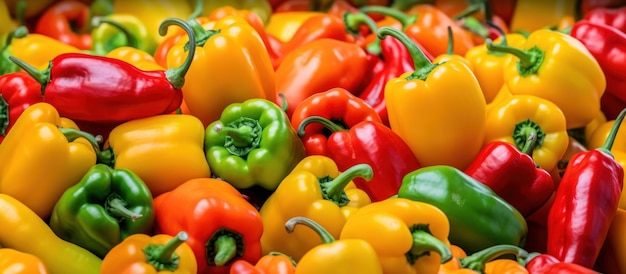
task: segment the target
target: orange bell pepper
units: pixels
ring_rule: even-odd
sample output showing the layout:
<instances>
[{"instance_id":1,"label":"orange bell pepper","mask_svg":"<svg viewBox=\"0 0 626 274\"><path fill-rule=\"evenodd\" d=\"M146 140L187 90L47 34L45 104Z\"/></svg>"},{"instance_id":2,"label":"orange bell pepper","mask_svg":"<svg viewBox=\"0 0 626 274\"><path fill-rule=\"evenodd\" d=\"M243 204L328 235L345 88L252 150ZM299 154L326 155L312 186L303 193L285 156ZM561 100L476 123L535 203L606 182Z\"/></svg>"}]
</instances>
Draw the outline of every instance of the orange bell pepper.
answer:
<instances>
[{"instance_id":1,"label":"orange bell pepper","mask_svg":"<svg viewBox=\"0 0 626 274\"><path fill-rule=\"evenodd\" d=\"M28 253L23 252L10 248L0 248L0 273L9 274L47 274L49 273L44 263L38 257Z\"/></svg>"},{"instance_id":2,"label":"orange bell pepper","mask_svg":"<svg viewBox=\"0 0 626 274\"><path fill-rule=\"evenodd\" d=\"M262 257L261 257L255 265L245 260L240 259L236 261L231 265L230 274L294 274L296 269L296 262L291 258L283 253L275 252L270 252Z\"/></svg>"}]
</instances>

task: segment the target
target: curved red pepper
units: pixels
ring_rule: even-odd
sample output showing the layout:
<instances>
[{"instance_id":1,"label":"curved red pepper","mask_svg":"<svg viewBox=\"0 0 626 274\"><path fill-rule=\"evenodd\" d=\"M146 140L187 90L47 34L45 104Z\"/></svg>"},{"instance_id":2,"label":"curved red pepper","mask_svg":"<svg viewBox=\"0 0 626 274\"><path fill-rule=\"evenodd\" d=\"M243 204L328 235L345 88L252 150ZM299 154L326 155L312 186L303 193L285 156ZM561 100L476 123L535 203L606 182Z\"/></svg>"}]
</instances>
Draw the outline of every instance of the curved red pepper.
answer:
<instances>
[{"instance_id":1,"label":"curved red pepper","mask_svg":"<svg viewBox=\"0 0 626 274\"><path fill-rule=\"evenodd\" d=\"M0 144L6 135L19 117L30 105L41 102L41 88L40 84L26 73L24 72L15 72L0 76Z\"/></svg>"},{"instance_id":2,"label":"curved red pepper","mask_svg":"<svg viewBox=\"0 0 626 274\"><path fill-rule=\"evenodd\" d=\"M626 6L618 8L607 8L603 7L601 8L596 8L591 10L585 14L583 19L587 20L592 23L610 26L614 27L623 32L626 32Z\"/></svg>"},{"instance_id":3,"label":"curved red pepper","mask_svg":"<svg viewBox=\"0 0 626 274\"><path fill-rule=\"evenodd\" d=\"M546 254L540 254L530 259L526 266L529 273L534 274L597 274L598 272L580 265L572 263L561 262L553 256Z\"/></svg>"}]
</instances>

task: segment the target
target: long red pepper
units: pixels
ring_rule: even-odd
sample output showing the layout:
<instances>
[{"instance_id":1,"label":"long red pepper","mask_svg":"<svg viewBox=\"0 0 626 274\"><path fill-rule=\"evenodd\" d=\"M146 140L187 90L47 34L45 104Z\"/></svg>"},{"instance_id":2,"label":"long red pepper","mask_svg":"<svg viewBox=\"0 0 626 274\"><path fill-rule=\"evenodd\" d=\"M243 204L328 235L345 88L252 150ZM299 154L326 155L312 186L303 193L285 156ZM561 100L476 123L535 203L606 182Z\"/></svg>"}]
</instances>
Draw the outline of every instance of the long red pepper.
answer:
<instances>
[{"instance_id":1,"label":"long red pepper","mask_svg":"<svg viewBox=\"0 0 626 274\"><path fill-rule=\"evenodd\" d=\"M61 115L70 119L94 123L103 123L122 122L175 111L182 104L182 93L181 88L184 83L184 76L188 69L195 53L195 48L190 46L188 55L184 64L177 68L171 68L165 71L144 71L127 62L112 58L81 53L71 53L59 55L52 60L48 69L41 71L12 56L9 58L21 67L40 83L44 102L51 104L58 110ZM194 33L187 22L177 18L170 18L162 22L159 32L164 35L170 25L177 25L184 29L190 38L190 44L195 43Z\"/></svg>"},{"instance_id":2,"label":"long red pepper","mask_svg":"<svg viewBox=\"0 0 626 274\"><path fill-rule=\"evenodd\" d=\"M570 161L557 190L554 203L549 213L547 227L548 234L547 253L555 257L562 262L573 263L592 268L596 260L607 235L611 222L616 212L623 187L624 171L621 165L615 160L610 150L614 142L618 130L626 114L625 108L617 118L603 146L599 148L575 154Z\"/></svg>"}]
</instances>

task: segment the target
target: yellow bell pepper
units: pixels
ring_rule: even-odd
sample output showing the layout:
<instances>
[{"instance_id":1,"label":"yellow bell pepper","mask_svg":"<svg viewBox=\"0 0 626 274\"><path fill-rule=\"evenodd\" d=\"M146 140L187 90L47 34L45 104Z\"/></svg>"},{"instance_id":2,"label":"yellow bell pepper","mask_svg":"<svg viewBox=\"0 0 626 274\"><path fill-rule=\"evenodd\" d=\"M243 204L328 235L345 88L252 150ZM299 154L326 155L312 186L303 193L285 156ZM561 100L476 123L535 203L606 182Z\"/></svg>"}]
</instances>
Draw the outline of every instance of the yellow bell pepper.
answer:
<instances>
[{"instance_id":1,"label":"yellow bell pepper","mask_svg":"<svg viewBox=\"0 0 626 274\"><path fill-rule=\"evenodd\" d=\"M154 197L171 190L190 179L211 177L211 171L205 156L203 148L204 142L204 128L199 120L194 116L182 114L163 114L129 121L119 125L110 132L106 145L107 149L99 153L99 161L106 164L112 165L117 169L124 168L132 171L144 180Z\"/></svg>"},{"instance_id":2,"label":"yellow bell pepper","mask_svg":"<svg viewBox=\"0 0 626 274\"><path fill-rule=\"evenodd\" d=\"M511 96L513 96L508 87L506 84L503 84L492 100L491 102L486 105L486 110L487 116L491 110L497 105L501 102L503 102L509 100Z\"/></svg>"},{"instance_id":3,"label":"yellow bell pepper","mask_svg":"<svg viewBox=\"0 0 626 274\"><path fill-rule=\"evenodd\" d=\"M146 71L157 70L165 70L164 68L157 64L153 56L146 52L132 47L123 46L125 47L120 47L108 52L105 56L125 61L131 64L142 70Z\"/></svg>"},{"instance_id":4,"label":"yellow bell pepper","mask_svg":"<svg viewBox=\"0 0 626 274\"><path fill-rule=\"evenodd\" d=\"M567 129L573 129L583 127L598 115L600 111L600 99L604 92L606 85L606 78L597 61L579 40L561 32L545 29L541 29L531 33L522 47L518 48L493 43L487 39L487 48L494 51L510 53L504 67L504 80L512 94L525 94L538 96L554 102L563 112L566 118Z\"/></svg>"},{"instance_id":5,"label":"yellow bell pepper","mask_svg":"<svg viewBox=\"0 0 626 274\"><path fill-rule=\"evenodd\" d=\"M29 106L21 115L0 145L0 193L7 194L19 200L31 209L42 218L50 217L54 206L65 190L79 181L83 176L96 162L95 150L89 142L82 138L70 141L58 127L63 123L56 109L47 103L40 102Z\"/></svg>"},{"instance_id":6,"label":"yellow bell pepper","mask_svg":"<svg viewBox=\"0 0 626 274\"><path fill-rule=\"evenodd\" d=\"M626 130L623 130L622 127L626 127L626 123L622 122L618 131L615 138L611 151L616 162L617 162L624 168L626 168ZM588 149L595 149L601 147L608 136L616 120L609 120L599 125L593 133L587 143ZM621 195L618 207L621 209L626 210L626 191L623 191ZM626 184L626 177L624 181Z\"/></svg>"},{"instance_id":7,"label":"yellow bell pepper","mask_svg":"<svg viewBox=\"0 0 626 274\"><path fill-rule=\"evenodd\" d=\"M47 36L35 33L31 33L22 38L16 38L12 41L10 54L15 57L41 70L48 68L50 61L60 54L69 53L80 52L80 49Z\"/></svg>"},{"instance_id":8,"label":"yellow bell pepper","mask_svg":"<svg viewBox=\"0 0 626 274\"><path fill-rule=\"evenodd\" d=\"M46 267L42 261L38 257L28 253L23 252L10 248L0 248L0 273L9 274L47 274L49 273Z\"/></svg>"},{"instance_id":9,"label":"yellow bell pepper","mask_svg":"<svg viewBox=\"0 0 626 274\"><path fill-rule=\"evenodd\" d=\"M4 38L5 35L13 31L17 26L17 24L13 21L7 5L6 1L2 1L1 3L0 1L0 37ZM0 46L4 46L4 41L0 41Z\"/></svg>"},{"instance_id":10,"label":"yellow bell pepper","mask_svg":"<svg viewBox=\"0 0 626 274\"><path fill-rule=\"evenodd\" d=\"M88 274L91 273L98 274L102 261L97 256L87 250L72 243L63 240L54 233L44 220L39 217L36 213L14 197L0 192L0 228L0 244L5 248L10 248L33 255L40 259L51 274L74 273ZM40 191L41 186L29 189L34 193ZM0 262L6 257L0 254Z\"/></svg>"},{"instance_id":11,"label":"yellow bell pepper","mask_svg":"<svg viewBox=\"0 0 626 274\"><path fill-rule=\"evenodd\" d=\"M553 102L533 95L512 95L507 100L497 103L487 115L486 119L485 144L494 141L504 141L515 145L519 150L532 156L537 165L549 171L554 169L567 149L569 141L564 113Z\"/></svg>"},{"instance_id":12,"label":"yellow bell pepper","mask_svg":"<svg viewBox=\"0 0 626 274\"><path fill-rule=\"evenodd\" d=\"M257 0L253 1L247 0L223 0L219 1L211 0L199 0L203 2L203 6L202 13L199 15L207 17L216 9L226 6L229 6L241 10L249 10L253 12L259 16L263 23L267 23L272 15L272 6L268 0ZM198 4L198 0L187 0L188 4L192 7Z\"/></svg>"},{"instance_id":13,"label":"yellow bell pepper","mask_svg":"<svg viewBox=\"0 0 626 274\"><path fill-rule=\"evenodd\" d=\"M299 216L310 218L327 229L332 236L338 238L343 225L350 214L355 212L355 209L372 202L366 193L355 186L352 179L358 176L369 180L373 176L371 166L364 164L355 166L340 174L336 164L330 157L319 155L313 155L303 159L283 180L262 206L260 212L262 218L264 230L261 241L264 254L275 251L287 254L297 261L309 250L321 243L320 237L315 237L315 232L308 230L297 230L292 233L287 233L284 228L285 222L291 218Z\"/></svg>"},{"instance_id":14,"label":"yellow bell pepper","mask_svg":"<svg viewBox=\"0 0 626 274\"><path fill-rule=\"evenodd\" d=\"M295 217L290 219L285 223L285 227L288 233L294 233L296 225L300 224L308 227L318 235L322 242L320 245L314 247L303 255L297 264L295 274L317 274L322 273L345 274L355 273L366 274L382 274L383 270L373 247L366 241L359 239L348 239L336 240L325 228L309 218L303 217Z\"/></svg>"},{"instance_id":15,"label":"yellow bell pepper","mask_svg":"<svg viewBox=\"0 0 626 274\"><path fill-rule=\"evenodd\" d=\"M220 119L222 111L229 105L233 103L240 103L248 99L260 98L272 101L276 99L275 77L272 62L260 36L255 30L244 18L234 15L228 15L216 21L205 24L208 37L205 42L201 40L196 43L197 49L185 78L185 84L182 88L184 99L191 115L198 117L205 127L211 123ZM167 67L177 67L184 63L188 52L184 47L189 41L188 37L182 37L169 51L167 55ZM207 76L215 80L207 81Z\"/></svg>"},{"instance_id":16,"label":"yellow bell pepper","mask_svg":"<svg viewBox=\"0 0 626 274\"><path fill-rule=\"evenodd\" d=\"M274 13L269 19L265 27L266 33L271 35L281 41L284 42L290 41L291 39L303 23L310 18L314 16L324 14L320 12L308 11L292 11L286 12Z\"/></svg>"},{"instance_id":17,"label":"yellow bell pepper","mask_svg":"<svg viewBox=\"0 0 626 274\"><path fill-rule=\"evenodd\" d=\"M532 32L539 29L552 27L556 27L561 23L562 19L568 17L575 18L576 12L576 1L566 0L541 1L529 0L521 0L516 2L511 20L510 27L511 32L516 32L521 31Z\"/></svg>"},{"instance_id":18,"label":"yellow bell pepper","mask_svg":"<svg viewBox=\"0 0 626 274\"><path fill-rule=\"evenodd\" d=\"M403 198L392 198L372 203L361 208L347 220L341 232L340 239L363 239L374 247L384 272L397 274L410 273L420 273L425 274L438 273L440 266L453 258L448 239L450 228L450 224L444 212L432 205Z\"/></svg>"},{"instance_id":19,"label":"yellow bell pepper","mask_svg":"<svg viewBox=\"0 0 626 274\"><path fill-rule=\"evenodd\" d=\"M148 31L148 38L158 44L171 35L172 33L162 36L159 33L159 28L163 20L170 18L180 18L187 19L192 13L192 8L184 1L158 0L135 0L131 1L114 1L113 5L115 13L124 14L131 14L140 19L146 27Z\"/></svg>"},{"instance_id":20,"label":"yellow bell pepper","mask_svg":"<svg viewBox=\"0 0 626 274\"><path fill-rule=\"evenodd\" d=\"M463 170L471 163L482 147L483 143L485 124L486 104L482 91L476 78L470 68L461 62L453 60L443 63L431 63L410 38L399 30L391 27L381 27L378 32L378 36L384 39L385 35L392 35L403 43L412 56L416 68L415 72L407 72L388 81L384 89L384 95L387 105L390 127L395 132L407 143L416 157L423 166L442 165L449 165Z\"/></svg>"}]
</instances>

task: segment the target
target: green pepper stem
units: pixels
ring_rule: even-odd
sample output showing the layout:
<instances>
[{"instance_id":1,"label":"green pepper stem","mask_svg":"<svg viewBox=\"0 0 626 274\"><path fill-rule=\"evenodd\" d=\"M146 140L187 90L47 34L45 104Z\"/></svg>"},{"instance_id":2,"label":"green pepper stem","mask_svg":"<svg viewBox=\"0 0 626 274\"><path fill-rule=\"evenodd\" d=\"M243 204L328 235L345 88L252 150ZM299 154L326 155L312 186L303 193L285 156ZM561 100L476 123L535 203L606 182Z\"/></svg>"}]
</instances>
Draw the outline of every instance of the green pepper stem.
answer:
<instances>
[{"instance_id":1,"label":"green pepper stem","mask_svg":"<svg viewBox=\"0 0 626 274\"><path fill-rule=\"evenodd\" d=\"M287 100L285 95L281 92L282 93L278 93L279 98L280 96L281 102L281 109L283 112L287 112L288 110L288 100Z\"/></svg>"},{"instance_id":2,"label":"green pepper stem","mask_svg":"<svg viewBox=\"0 0 626 274\"><path fill-rule=\"evenodd\" d=\"M340 131L347 130L347 129L336 123L324 117L320 116L311 116L306 118L302 121L298 127L297 132L299 137L303 137L306 133L306 129L305 131L306 126L313 122L321 124L326 128L331 131L331 133L337 132Z\"/></svg>"},{"instance_id":3,"label":"green pepper stem","mask_svg":"<svg viewBox=\"0 0 626 274\"><path fill-rule=\"evenodd\" d=\"M105 208L107 208L108 212L112 214L114 217L119 218L130 219L132 222L144 216L142 214L136 213L130 210L126 207L127 203L116 195L109 197L105 203Z\"/></svg>"},{"instance_id":4,"label":"green pepper stem","mask_svg":"<svg viewBox=\"0 0 626 274\"><path fill-rule=\"evenodd\" d=\"M92 18L92 26L97 27L104 23L112 26L116 28L123 33L125 38L126 38L127 46L135 48L138 48L138 41L137 37L130 32L127 27L120 23L116 21L109 18L100 16L97 16Z\"/></svg>"},{"instance_id":5,"label":"green pepper stem","mask_svg":"<svg viewBox=\"0 0 626 274\"><path fill-rule=\"evenodd\" d=\"M372 167L368 164L358 164L353 166L341 173L335 178L330 181L322 183L322 192L326 194L324 197L336 202L340 201L345 188L351 181L358 177L363 178L368 181L372 179L373 175L373 171Z\"/></svg>"},{"instance_id":6,"label":"green pepper stem","mask_svg":"<svg viewBox=\"0 0 626 274\"><path fill-rule=\"evenodd\" d=\"M484 274L485 265L486 263L499 257L503 255L511 254L517 257L527 257L529 252L519 247L512 245L496 245L491 247L484 249L469 256L459 259L462 268L467 268Z\"/></svg>"},{"instance_id":7,"label":"green pepper stem","mask_svg":"<svg viewBox=\"0 0 626 274\"><path fill-rule=\"evenodd\" d=\"M298 224L307 226L319 235L322 241L322 244L327 244L331 243L335 241L334 237L323 227L319 224L313 220L305 217L294 217L290 219L285 223L285 228L288 233L292 233Z\"/></svg>"},{"instance_id":8,"label":"green pepper stem","mask_svg":"<svg viewBox=\"0 0 626 274\"><path fill-rule=\"evenodd\" d=\"M164 245L158 245L152 244L148 245L142 250L146 257L148 263L149 263L157 269L157 271L164 271L162 270L174 271L178 269L180 257L178 254L174 253L177 248L182 244L189 239L187 232L181 231L174 237Z\"/></svg>"},{"instance_id":9,"label":"green pepper stem","mask_svg":"<svg viewBox=\"0 0 626 274\"><path fill-rule=\"evenodd\" d=\"M531 65L532 59L533 59L531 53L527 51L517 48L508 46L508 45L497 44L493 44L493 41L490 39L486 39L486 45L488 49L494 51L507 53L512 54L517 57L518 57L521 62L522 66L526 67Z\"/></svg>"},{"instance_id":10,"label":"green pepper stem","mask_svg":"<svg viewBox=\"0 0 626 274\"><path fill-rule=\"evenodd\" d=\"M92 146L96 154L98 163L102 163L112 167L114 166L115 158L114 154L111 148L105 150L101 150L97 137L87 132L81 131L77 129L71 128L66 128L58 127L59 131L65 136L69 143L79 138L83 138L87 140Z\"/></svg>"},{"instance_id":11,"label":"green pepper stem","mask_svg":"<svg viewBox=\"0 0 626 274\"><path fill-rule=\"evenodd\" d=\"M26 0L19 0L16 4L15 10L16 14L16 20L19 26L24 26L25 22L24 17L25 19L25 13L28 4Z\"/></svg>"},{"instance_id":12,"label":"green pepper stem","mask_svg":"<svg viewBox=\"0 0 626 274\"><path fill-rule=\"evenodd\" d=\"M195 2L194 9L191 14L188 18L188 21L194 20L194 21L203 14L204 10L204 0L196 0Z\"/></svg>"},{"instance_id":13,"label":"green pepper stem","mask_svg":"<svg viewBox=\"0 0 626 274\"><path fill-rule=\"evenodd\" d=\"M394 9L402 11L406 11L410 9L412 7L419 4L434 4L436 0L394 0L391 5L390 7Z\"/></svg>"},{"instance_id":14,"label":"green pepper stem","mask_svg":"<svg viewBox=\"0 0 626 274\"><path fill-rule=\"evenodd\" d=\"M462 11L458 14L453 16L452 18L454 21L462 19L467 17L481 10L487 5L485 0L469 0L470 4Z\"/></svg>"},{"instance_id":15,"label":"green pepper stem","mask_svg":"<svg viewBox=\"0 0 626 274\"><path fill-rule=\"evenodd\" d=\"M489 33L488 29L477 19L473 17L468 17L464 19L463 20L462 28L468 30L472 33L477 35L485 39L488 37Z\"/></svg>"},{"instance_id":16,"label":"green pepper stem","mask_svg":"<svg viewBox=\"0 0 626 274\"><path fill-rule=\"evenodd\" d=\"M184 85L185 79L185 75L190 67L194 57L196 49L195 44L196 46L195 32L188 23L181 19L177 18L168 18L163 21L160 25L159 30L159 35L164 36L167 34L167 30L170 25L176 25L184 29L188 36L190 45L188 53L185 60L181 66L176 68L170 68L165 71L165 74L168 80L172 85L176 89L180 89Z\"/></svg>"},{"instance_id":17,"label":"green pepper stem","mask_svg":"<svg viewBox=\"0 0 626 274\"><path fill-rule=\"evenodd\" d=\"M9 56L8 58L26 72L38 82L41 86L41 95L44 96L44 91L47 84L50 78L51 61L49 67L44 70L39 70L33 66L25 62L24 61L13 56Z\"/></svg>"},{"instance_id":18,"label":"green pepper stem","mask_svg":"<svg viewBox=\"0 0 626 274\"><path fill-rule=\"evenodd\" d=\"M344 23L348 32L354 36L360 36L360 31L359 26L364 25L368 27L372 33L376 33L378 29L376 22L369 16L363 12L344 12L343 17ZM366 50L371 54L380 55L381 51L380 39L376 38L373 42L366 46Z\"/></svg>"},{"instance_id":19,"label":"green pepper stem","mask_svg":"<svg viewBox=\"0 0 626 274\"><path fill-rule=\"evenodd\" d=\"M249 145L253 142L254 138L252 135L253 131L253 128L247 125L242 125L236 128L230 127L225 127L221 124L215 124L214 130L222 134L224 134L232 138L233 144L237 147L244 147Z\"/></svg>"},{"instance_id":20,"label":"green pepper stem","mask_svg":"<svg viewBox=\"0 0 626 274\"><path fill-rule=\"evenodd\" d=\"M232 237L228 235L220 235L216 240L214 244L216 251L215 256L213 260L216 266L223 266L230 260L236 256L237 250L237 245L236 240Z\"/></svg>"},{"instance_id":21,"label":"green pepper stem","mask_svg":"<svg viewBox=\"0 0 626 274\"><path fill-rule=\"evenodd\" d=\"M380 6L364 6L358 10L364 13L375 13L384 15L393 18L401 23L402 29L406 28L417 21L417 15L409 15L401 11L401 10L390 7Z\"/></svg>"},{"instance_id":22,"label":"green pepper stem","mask_svg":"<svg viewBox=\"0 0 626 274\"><path fill-rule=\"evenodd\" d=\"M406 79L408 80L417 79L422 80L426 79L429 74L437 65L432 63L414 41L401 31L392 27L387 26L383 26L378 30L377 35L379 39L384 39L388 35L390 35L396 39L397 39L404 45L411 56L416 70Z\"/></svg>"},{"instance_id":23,"label":"green pepper stem","mask_svg":"<svg viewBox=\"0 0 626 274\"><path fill-rule=\"evenodd\" d=\"M516 147L522 152L532 156L534 149L541 146L546 134L540 126L536 122L527 119L523 121L516 124L513 130L512 137Z\"/></svg>"},{"instance_id":24,"label":"green pepper stem","mask_svg":"<svg viewBox=\"0 0 626 274\"><path fill-rule=\"evenodd\" d=\"M0 93L0 135L5 136L9 125L9 106L4 98Z\"/></svg>"},{"instance_id":25,"label":"green pepper stem","mask_svg":"<svg viewBox=\"0 0 626 274\"><path fill-rule=\"evenodd\" d=\"M452 30L451 26L447 26L447 32L448 40L447 49L446 51L447 55L453 55L454 53L454 39Z\"/></svg>"},{"instance_id":26,"label":"green pepper stem","mask_svg":"<svg viewBox=\"0 0 626 274\"><path fill-rule=\"evenodd\" d=\"M453 256L451 251L449 247L443 242L437 238L427 231L417 229L419 230L412 231L413 244L410 251L413 255L424 254L433 251L438 253L441 257L440 263L445 263L451 260Z\"/></svg>"},{"instance_id":27,"label":"green pepper stem","mask_svg":"<svg viewBox=\"0 0 626 274\"><path fill-rule=\"evenodd\" d=\"M2 51L7 51L10 46L14 38L22 38L29 34L28 28L27 27L22 25L7 34L4 47L3 47Z\"/></svg>"},{"instance_id":28,"label":"green pepper stem","mask_svg":"<svg viewBox=\"0 0 626 274\"><path fill-rule=\"evenodd\" d=\"M498 44L493 44L493 41L487 37L485 44L488 50L497 52L501 52L511 54L519 58L517 65L519 74L524 77L529 75L534 74L538 71L540 67L543 62L545 55L544 51L535 46L528 50L524 50L506 45Z\"/></svg>"},{"instance_id":29,"label":"green pepper stem","mask_svg":"<svg viewBox=\"0 0 626 274\"><path fill-rule=\"evenodd\" d=\"M527 135L527 139L523 146L519 148L521 152L528 155L532 157L532 155L537 144L537 131L533 130L531 130Z\"/></svg>"},{"instance_id":30,"label":"green pepper stem","mask_svg":"<svg viewBox=\"0 0 626 274\"><path fill-rule=\"evenodd\" d=\"M277 256L283 256L288 257L294 267L297 265L297 261L290 256L284 253L277 251L272 251L268 252L268 255Z\"/></svg>"},{"instance_id":31,"label":"green pepper stem","mask_svg":"<svg viewBox=\"0 0 626 274\"><path fill-rule=\"evenodd\" d=\"M610 132L609 133L602 147L598 148L597 149L608 154L612 156L611 150L619 129L623 120L626 115L626 108L619 113L619 114L615 120Z\"/></svg>"}]
</instances>

